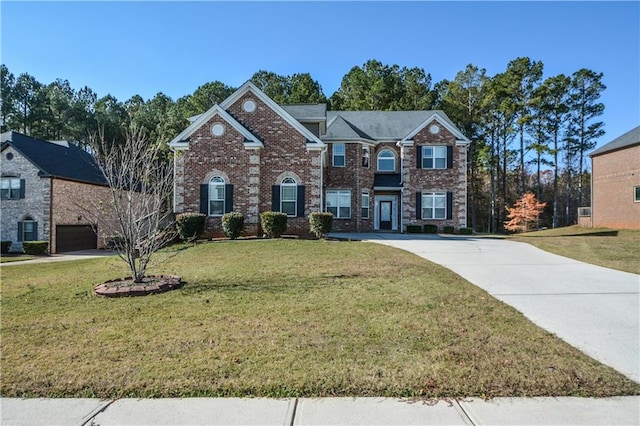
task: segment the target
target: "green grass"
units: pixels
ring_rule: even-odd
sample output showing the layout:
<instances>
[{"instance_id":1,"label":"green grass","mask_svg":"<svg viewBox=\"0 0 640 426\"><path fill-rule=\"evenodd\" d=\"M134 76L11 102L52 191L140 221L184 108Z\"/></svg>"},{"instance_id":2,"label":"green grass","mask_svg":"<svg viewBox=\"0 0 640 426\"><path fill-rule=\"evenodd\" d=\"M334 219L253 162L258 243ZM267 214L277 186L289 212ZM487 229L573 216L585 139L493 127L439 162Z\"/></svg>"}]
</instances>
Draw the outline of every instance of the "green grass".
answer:
<instances>
[{"instance_id":1,"label":"green grass","mask_svg":"<svg viewBox=\"0 0 640 426\"><path fill-rule=\"evenodd\" d=\"M640 274L640 230L618 230L603 228L584 228L577 226L566 227L515 235L509 238L531 244L543 250L574 259L597 265L633 273Z\"/></svg>"},{"instance_id":2,"label":"green grass","mask_svg":"<svg viewBox=\"0 0 640 426\"><path fill-rule=\"evenodd\" d=\"M35 258L35 256L19 254L5 254L1 256L0 257L0 263L18 262L27 260L31 260Z\"/></svg>"},{"instance_id":3,"label":"green grass","mask_svg":"<svg viewBox=\"0 0 640 426\"><path fill-rule=\"evenodd\" d=\"M2 395L6 397L93 397L248 396L362 396L483 397L561 395L601 396L640 394L640 386L530 323L521 314L449 271L403 251L370 243L291 240L257 240L209 243L183 249L152 272L178 273L187 282L184 288L159 295L118 299L98 298L91 293L94 284L127 274L115 257L2 269Z\"/></svg>"}]
</instances>

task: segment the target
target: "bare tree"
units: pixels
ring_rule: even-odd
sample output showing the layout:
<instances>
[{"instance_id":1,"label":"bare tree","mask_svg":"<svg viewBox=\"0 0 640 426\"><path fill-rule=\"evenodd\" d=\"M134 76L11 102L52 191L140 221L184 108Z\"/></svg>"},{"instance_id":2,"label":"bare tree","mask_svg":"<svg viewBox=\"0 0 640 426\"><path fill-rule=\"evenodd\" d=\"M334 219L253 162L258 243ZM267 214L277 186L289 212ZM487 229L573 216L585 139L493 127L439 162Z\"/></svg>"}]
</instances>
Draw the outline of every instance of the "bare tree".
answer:
<instances>
[{"instance_id":1,"label":"bare tree","mask_svg":"<svg viewBox=\"0 0 640 426\"><path fill-rule=\"evenodd\" d=\"M123 144L108 143L102 131L90 139L99 166L108 184L110 197L108 201L99 203L94 213L94 219L104 234L109 235L114 249L120 258L126 262L136 283L143 282L153 254L174 238L174 233L171 229L172 219L172 212L170 200L173 184L172 163L162 159L161 144L149 143L142 128L132 126L126 132L126 138Z\"/></svg>"}]
</instances>

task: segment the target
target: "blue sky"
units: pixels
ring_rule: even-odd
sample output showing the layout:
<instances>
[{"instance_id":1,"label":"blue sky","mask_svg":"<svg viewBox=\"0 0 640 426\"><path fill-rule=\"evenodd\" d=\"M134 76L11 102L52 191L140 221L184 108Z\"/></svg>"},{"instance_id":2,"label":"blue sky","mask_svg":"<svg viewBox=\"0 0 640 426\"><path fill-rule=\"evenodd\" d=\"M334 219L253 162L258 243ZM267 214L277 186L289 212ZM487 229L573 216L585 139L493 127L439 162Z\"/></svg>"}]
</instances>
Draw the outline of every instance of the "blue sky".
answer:
<instances>
[{"instance_id":1,"label":"blue sky","mask_svg":"<svg viewBox=\"0 0 640 426\"><path fill-rule=\"evenodd\" d=\"M57 78L68 79L74 89L89 85L100 97L111 93L123 102L137 93L147 100L161 91L175 99L193 92L198 86L210 81L219 80L231 86L239 86L258 70L263 69L286 75L308 71L321 84L327 97L337 89L343 76L353 67L375 58L386 64L422 68L432 76L434 82L452 78L469 63L485 68L490 76L505 70L509 61L524 55L544 63L546 77L561 73L570 74L583 67L604 73L604 82L608 88L601 99L607 106L603 118L607 132L600 145L640 124L640 2L203 2L13 2L4 0L0 3L2 28L1 61L16 75L26 71L45 84Z\"/></svg>"}]
</instances>

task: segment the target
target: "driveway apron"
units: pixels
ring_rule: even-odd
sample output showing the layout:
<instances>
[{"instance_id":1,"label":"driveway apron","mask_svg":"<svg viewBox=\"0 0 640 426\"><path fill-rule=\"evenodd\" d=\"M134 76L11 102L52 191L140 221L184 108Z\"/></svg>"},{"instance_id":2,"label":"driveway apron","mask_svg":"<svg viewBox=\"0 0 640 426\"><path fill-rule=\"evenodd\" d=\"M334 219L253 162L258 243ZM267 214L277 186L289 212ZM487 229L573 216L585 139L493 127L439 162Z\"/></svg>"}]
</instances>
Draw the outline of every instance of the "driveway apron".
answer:
<instances>
[{"instance_id":1,"label":"driveway apron","mask_svg":"<svg viewBox=\"0 0 640 426\"><path fill-rule=\"evenodd\" d=\"M517 309L534 323L557 336L597 360L612 367L636 382L640 382L640 275L618 271L581 262L546 252L528 244L498 239L450 236L417 236L400 234L348 234L349 238L371 241L399 248L416 254L455 272L493 296Z\"/></svg>"}]
</instances>

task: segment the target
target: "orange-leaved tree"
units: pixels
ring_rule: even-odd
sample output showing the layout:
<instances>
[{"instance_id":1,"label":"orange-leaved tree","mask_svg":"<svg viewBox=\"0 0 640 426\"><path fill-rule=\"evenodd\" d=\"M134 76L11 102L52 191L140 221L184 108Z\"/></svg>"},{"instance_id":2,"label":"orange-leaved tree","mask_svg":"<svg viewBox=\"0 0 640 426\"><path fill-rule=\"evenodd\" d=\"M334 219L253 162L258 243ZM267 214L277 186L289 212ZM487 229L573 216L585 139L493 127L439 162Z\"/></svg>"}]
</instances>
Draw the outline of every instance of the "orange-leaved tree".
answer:
<instances>
[{"instance_id":1,"label":"orange-leaved tree","mask_svg":"<svg viewBox=\"0 0 640 426\"><path fill-rule=\"evenodd\" d=\"M505 227L508 231L515 232L526 232L532 230L537 223L538 218L544 209L547 203L539 203L534 194L529 192L524 194L523 197L516 201L513 207L506 207L508 213L507 218L511 220L505 222Z\"/></svg>"}]
</instances>

